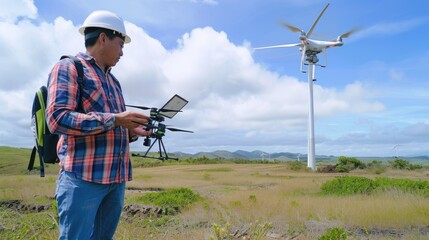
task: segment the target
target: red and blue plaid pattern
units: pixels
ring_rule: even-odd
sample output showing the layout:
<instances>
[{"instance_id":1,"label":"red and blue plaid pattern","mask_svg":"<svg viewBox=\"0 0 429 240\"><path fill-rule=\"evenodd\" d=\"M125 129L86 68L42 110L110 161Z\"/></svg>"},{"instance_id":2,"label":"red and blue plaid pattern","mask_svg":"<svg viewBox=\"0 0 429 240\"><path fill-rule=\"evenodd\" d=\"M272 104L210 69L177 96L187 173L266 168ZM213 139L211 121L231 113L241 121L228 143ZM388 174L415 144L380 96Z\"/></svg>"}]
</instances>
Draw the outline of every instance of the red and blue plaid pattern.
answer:
<instances>
[{"instance_id":1,"label":"red and blue plaid pattern","mask_svg":"<svg viewBox=\"0 0 429 240\"><path fill-rule=\"evenodd\" d=\"M118 126L114 126L114 113L125 112L125 105L120 85L116 78L110 72L110 68L106 73L98 67L94 58L84 53L80 53L76 56L81 60L84 70L84 80L83 91L79 92L78 84L76 80L77 72L72 60L68 58L59 61L53 68L49 76L48 85L48 94L46 116L49 129L54 133L61 135L57 148L61 169L66 171L73 172L80 178L86 181L107 184L128 181L132 179L132 170L129 151L128 129ZM77 111L79 101L82 101L83 113Z\"/></svg>"}]
</instances>

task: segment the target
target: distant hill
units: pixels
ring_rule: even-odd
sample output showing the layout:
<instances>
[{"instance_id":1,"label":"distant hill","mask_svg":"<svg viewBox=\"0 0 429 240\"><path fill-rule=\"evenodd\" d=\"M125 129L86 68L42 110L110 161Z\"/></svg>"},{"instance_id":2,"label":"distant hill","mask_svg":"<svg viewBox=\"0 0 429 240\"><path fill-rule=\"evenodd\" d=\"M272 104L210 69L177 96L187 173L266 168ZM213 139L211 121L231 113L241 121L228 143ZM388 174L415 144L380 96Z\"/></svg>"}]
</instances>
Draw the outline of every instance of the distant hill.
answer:
<instances>
[{"instance_id":1,"label":"distant hill","mask_svg":"<svg viewBox=\"0 0 429 240\"><path fill-rule=\"evenodd\" d=\"M211 159L219 159L232 160L236 159L259 160L269 160L288 161L295 160L306 161L308 155L304 154L285 152L273 153L269 153L257 150L253 151L246 151L240 150L232 152L228 151L218 150L219 151L207 152L200 152L195 154L191 154L178 152L172 153L180 158L198 158L205 157ZM14 174L18 173L39 175L39 163L36 159L35 165L35 169L31 172L26 171L31 151L29 148L19 148L3 146L0 146L0 174ZM401 157L400 158L416 164L429 165L429 156ZM336 162L339 156L316 155L316 162ZM366 162L377 160L383 162L387 162L395 157L356 157L360 160ZM46 173L58 173L58 164L46 164L45 169Z\"/></svg>"},{"instance_id":2,"label":"distant hill","mask_svg":"<svg viewBox=\"0 0 429 240\"><path fill-rule=\"evenodd\" d=\"M175 155L181 157L194 157L192 158L205 157L211 159L216 158L228 160L238 159L259 160L263 159L266 160L277 160L284 161L295 160L306 161L307 157L307 154L293 153L287 152L269 153L258 150L252 151L246 151L240 150L232 152L228 151L220 150L210 152L201 152L194 154L185 153L179 152L174 152ZM424 165L429 164L429 156L416 156L412 157L398 156L402 159L406 160L410 162L424 164ZM315 155L316 161L323 161L327 162L332 161L337 161L339 156L329 155ZM384 162L394 159L393 155L392 157L355 157L363 161L371 161L375 160L379 161Z\"/></svg>"},{"instance_id":3,"label":"distant hill","mask_svg":"<svg viewBox=\"0 0 429 240\"><path fill-rule=\"evenodd\" d=\"M218 150L211 152L201 152L194 154L190 154L179 152L175 152L174 154L181 157L205 157L210 159L215 158L230 160L235 159L247 159L262 160L260 159L267 160L303 160L307 159L307 155L305 154L285 152L273 153L269 153L258 150L252 151L251 152L247 151L240 150L232 152L223 150ZM316 155L316 160L321 161L328 161L335 160L338 158L334 156Z\"/></svg>"}]
</instances>

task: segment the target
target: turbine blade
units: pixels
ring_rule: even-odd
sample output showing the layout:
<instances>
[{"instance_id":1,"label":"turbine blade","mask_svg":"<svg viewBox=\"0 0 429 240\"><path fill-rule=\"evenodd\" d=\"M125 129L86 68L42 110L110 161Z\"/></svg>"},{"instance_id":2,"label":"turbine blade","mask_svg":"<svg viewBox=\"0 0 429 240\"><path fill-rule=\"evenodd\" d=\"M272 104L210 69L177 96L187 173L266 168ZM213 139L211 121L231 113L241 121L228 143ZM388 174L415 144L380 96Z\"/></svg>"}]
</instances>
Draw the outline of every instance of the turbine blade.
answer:
<instances>
[{"instance_id":1,"label":"turbine blade","mask_svg":"<svg viewBox=\"0 0 429 240\"><path fill-rule=\"evenodd\" d=\"M307 37L309 37L312 33L319 20L327 8L328 8L329 4L329 2L321 12L318 17L313 24L307 33Z\"/></svg>"},{"instance_id":2,"label":"turbine blade","mask_svg":"<svg viewBox=\"0 0 429 240\"><path fill-rule=\"evenodd\" d=\"M360 30L362 28L360 27L356 27L347 32L342 34L341 36L340 34L340 38L347 38L352 34Z\"/></svg>"},{"instance_id":3,"label":"turbine blade","mask_svg":"<svg viewBox=\"0 0 429 240\"><path fill-rule=\"evenodd\" d=\"M302 51L301 62L301 72L305 72L304 69L304 65L303 67L305 59L306 46L304 45L302 50L300 51Z\"/></svg>"},{"instance_id":4,"label":"turbine blade","mask_svg":"<svg viewBox=\"0 0 429 240\"><path fill-rule=\"evenodd\" d=\"M280 45L271 46L263 47L253 48L256 50L266 49L277 48L295 47L296 46L303 46L303 44L301 43L296 43L292 44L288 44Z\"/></svg>"}]
</instances>

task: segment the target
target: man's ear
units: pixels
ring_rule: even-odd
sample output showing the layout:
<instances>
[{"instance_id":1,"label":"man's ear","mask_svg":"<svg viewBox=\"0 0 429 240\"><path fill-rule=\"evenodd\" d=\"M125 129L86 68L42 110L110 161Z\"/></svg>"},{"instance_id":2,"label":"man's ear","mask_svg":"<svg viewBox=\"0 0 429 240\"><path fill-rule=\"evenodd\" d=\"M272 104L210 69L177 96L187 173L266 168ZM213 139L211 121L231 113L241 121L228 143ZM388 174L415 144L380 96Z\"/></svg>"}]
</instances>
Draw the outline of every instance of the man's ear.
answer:
<instances>
[{"instance_id":1,"label":"man's ear","mask_svg":"<svg viewBox=\"0 0 429 240\"><path fill-rule=\"evenodd\" d=\"M99 36L98 41L100 41L101 44L104 44L106 41L107 35L103 32L101 32Z\"/></svg>"}]
</instances>

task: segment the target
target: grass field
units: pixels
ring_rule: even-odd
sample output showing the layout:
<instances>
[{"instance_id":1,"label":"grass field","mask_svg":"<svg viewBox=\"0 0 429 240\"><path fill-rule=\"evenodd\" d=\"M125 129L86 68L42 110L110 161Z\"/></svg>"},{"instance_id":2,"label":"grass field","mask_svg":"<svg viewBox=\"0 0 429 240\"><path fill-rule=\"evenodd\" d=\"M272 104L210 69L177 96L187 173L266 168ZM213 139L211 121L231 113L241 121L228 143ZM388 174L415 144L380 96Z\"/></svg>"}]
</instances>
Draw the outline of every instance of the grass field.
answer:
<instances>
[{"instance_id":1,"label":"grass field","mask_svg":"<svg viewBox=\"0 0 429 240\"><path fill-rule=\"evenodd\" d=\"M343 196L322 194L321 185L341 175L364 177L371 179L382 176L396 179L429 180L429 171L426 167L413 171L388 169L378 174L365 170L356 170L345 174L311 172L306 169L294 170L287 163L251 164L220 163L216 164L170 164L154 167L142 167L134 168L134 180L127 184L126 205L145 205L135 201L136 197L152 192L181 188L190 189L201 197L198 201L180 209L178 213L170 215L126 216L122 218L116 234L116 239L250 239L270 239L318 239L331 234L331 239L372 239L429 239L429 196L394 189L367 194L356 194ZM21 200L27 204L52 204L57 174L57 165L48 166L46 178L39 178L37 170L30 173L26 173L26 165L30 150L26 149L0 148L0 200ZM54 208L36 213L22 212L3 207L0 211L0 239L55 239L58 235ZM137 161L145 161L137 158L134 165L142 165ZM334 229L344 234L329 232Z\"/></svg>"}]
</instances>

